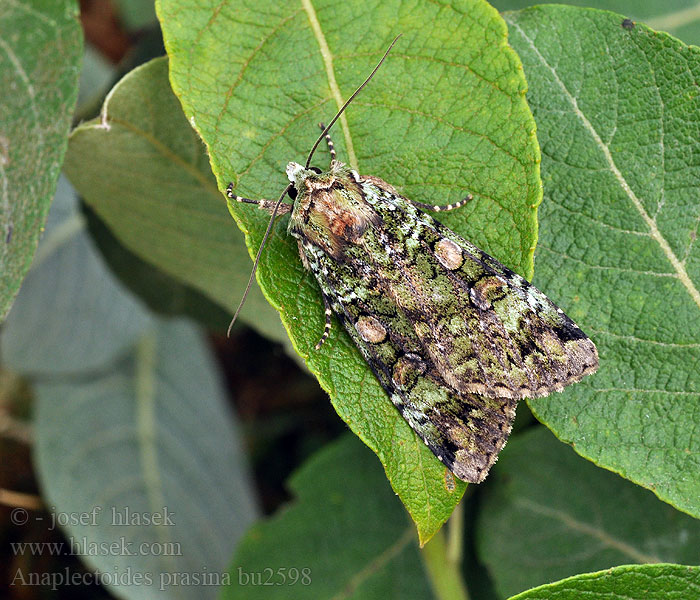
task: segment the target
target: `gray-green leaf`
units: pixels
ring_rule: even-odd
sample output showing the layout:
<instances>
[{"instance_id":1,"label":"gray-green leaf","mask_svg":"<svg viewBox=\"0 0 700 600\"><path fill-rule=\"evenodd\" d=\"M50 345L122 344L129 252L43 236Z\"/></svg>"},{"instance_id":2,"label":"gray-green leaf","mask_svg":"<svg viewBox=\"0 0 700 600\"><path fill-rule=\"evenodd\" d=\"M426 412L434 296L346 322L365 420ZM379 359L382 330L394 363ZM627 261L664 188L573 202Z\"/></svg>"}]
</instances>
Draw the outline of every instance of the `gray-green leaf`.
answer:
<instances>
[{"instance_id":1,"label":"gray-green leaf","mask_svg":"<svg viewBox=\"0 0 700 600\"><path fill-rule=\"evenodd\" d=\"M415 600L432 598L421 562L415 531L388 484L374 456L349 434L312 456L290 479L288 485L295 498L289 506L270 519L252 527L241 542L230 570L231 585L222 594L223 599L264 600L294 598L379 600L411 598ZM261 585L266 579L272 584Z\"/></svg>"},{"instance_id":2,"label":"gray-green leaf","mask_svg":"<svg viewBox=\"0 0 700 600\"><path fill-rule=\"evenodd\" d=\"M219 304L233 310L241 297L251 268L243 242L233 227L224 201L211 174L207 154L196 134L187 123L168 83L166 59L156 59L128 73L112 90L105 101L100 118L79 125L71 134L65 165L66 174L84 198L127 248L173 277L197 289ZM278 339L285 337L276 315L257 289L253 289L241 317L269 336Z\"/></svg>"},{"instance_id":3,"label":"gray-green leaf","mask_svg":"<svg viewBox=\"0 0 700 600\"><path fill-rule=\"evenodd\" d=\"M164 322L144 336L118 368L103 376L80 380L62 379L36 383L36 464L42 487L56 514L93 515L93 506L98 508L94 522L89 515L85 523L70 522L65 531L77 544L84 561L93 567L120 579L114 584L104 580L114 593L128 599L151 599L162 585L161 598L215 598L216 586L191 586L182 582L207 573L220 577L239 538L257 514L235 424L225 403L224 393L210 355L197 331L184 321ZM161 524L144 524L142 515L163 514Z\"/></svg>"},{"instance_id":4,"label":"gray-green leaf","mask_svg":"<svg viewBox=\"0 0 700 600\"><path fill-rule=\"evenodd\" d=\"M34 263L4 324L0 341L0 352L5 366L25 375L52 375L84 373L102 368L126 352L152 321L144 306L130 295L108 270L86 230L85 220L78 207L75 192L65 178L60 178L48 219L46 230L35 257Z\"/></svg>"}]
</instances>

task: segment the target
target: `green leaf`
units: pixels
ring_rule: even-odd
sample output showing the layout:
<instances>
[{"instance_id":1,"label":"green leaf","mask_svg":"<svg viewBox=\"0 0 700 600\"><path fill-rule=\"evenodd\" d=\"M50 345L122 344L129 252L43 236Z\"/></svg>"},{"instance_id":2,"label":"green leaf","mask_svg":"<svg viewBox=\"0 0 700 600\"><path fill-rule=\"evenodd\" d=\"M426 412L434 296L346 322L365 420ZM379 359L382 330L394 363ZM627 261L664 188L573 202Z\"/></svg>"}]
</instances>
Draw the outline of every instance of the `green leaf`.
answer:
<instances>
[{"instance_id":1,"label":"green leaf","mask_svg":"<svg viewBox=\"0 0 700 600\"><path fill-rule=\"evenodd\" d=\"M697 562L700 545L700 523L657 499L653 494L589 463L559 442L542 426L511 439L497 464L482 501L477 528L477 544L480 558L488 567L501 597L506 597L524 589L580 573L628 563L652 563L669 562L691 564Z\"/></svg>"},{"instance_id":2,"label":"green leaf","mask_svg":"<svg viewBox=\"0 0 700 600\"><path fill-rule=\"evenodd\" d=\"M102 580L115 594L125 598L152 598L159 593L175 598L213 598L231 552L257 514L237 430L225 402L225 396L211 356L197 331L184 321L163 322L143 336L117 368L102 376L79 379L66 378L36 383L36 464L42 487L55 515L76 515L65 528L85 563L106 575ZM194 586L193 577L211 576L214 585ZM161 522L146 523L143 516L162 515Z\"/></svg>"},{"instance_id":3,"label":"green leaf","mask_svg":"<svg viewBox=\"0 0 700 600\"><path fill-rule=\"evenodd\" d=\"M0 38L3 44L0 59L0 88L3 92L0 104L0 322L4 319L31 263L54 192L65 152L71 116L77 99L79 67L82 54L82 32L77 18L78 10L76 0L57 0L49 3L39 0L18 0L4 6L0 15Z\"/></svg>"},{"instance_id":4,"label":"green leaf","mask_svg":"<svg viewBox=\"0 0 700 600\"><path fill-rule=\"evenodd\" d=\"M700 567L659 564L661 565L629 566L617 567L609 570L581 575L530 590L511 598L510 600L579 600L584 597L588 600L669 600L700 598Z\"/></svg>"},{"instance_id":5,"label":"green leaf","mask_svg":"<svg viewBox=\"0 0 700 600\"><path fill-rule=\"evenodd\" d=\"M293 6L268 0L251 7L223 3L215 12L202 5L165 0L157 4L171 63L171 80L186 114L207 145L220 190L233 180L238 194L253 198L276 198L288 183L283 170L289 160L303 161L319 132L317 122L329 119L368 74L396 34L404 33L379 73L339 121L334 133L339 157L366 174L378 175L418 201L446 204L472 192L476 199L463 209L444 215L444 222L526 276L532 276L531 258L536 236L536 207L540 201L539 156L532 119L524 100L525 85L519 61L507 45L504 23L490 5L480 0L411 4L393 0L369 10L363 1L303 3ZM280 312L294 346L330 396L338 413L381 460L390 481L418 525L421 540L426 541L446 519L464 492L465 485L452 486L451 476L401 418L344 331L336 324L321 351L312 350L323 330L323 306L316 282L302 267L295 243L286 235L286 219L279 220L256 273L264 294ZM231 211L246 235L251 254L258 249L269 215L248 206L232 206ZM324 166L329 158L326 150L319 150L314 161Z\"/></svg>"},{"instance_id":6,"label":"green leaf","mask_svg":"<svg viewBox=\"0 0 700 600\"><path fill-rule=\"evenodd\" d=\"M218 191L210 170L206 153L196 134L187 123L167 81L167 59L157 59L132 71L113 88L106 100L99 118L80 125L71 134L65 170L72 183L119 240L130 250L166 273L200 291L222 306L233 310L241 297L250 272L250 263L246 256L242 240L231 224L224 200ZM275 339L285 338L278 319L258 290L253 290L241 318Z\"/></svg>"},{"instance_id":7,"label":"green leaf","mask_svg":"<svg viewBox=\"0 0 700 600\"><path fill-rule=\"evenodd\" d=\"M402 510L372 454L351 436L347 435L312 456L289 480L288 487L296 500L268 520L255 524L240 542L230 570L231 585L222 594L222 599L271 600L277 598L355 598L365 600L395 598L432 598L422 565L414 528ZM269 578L273 585L261 585L258 581ZM298 574L297 582L283 578Z\"/></svg>"},{"instance_id":8,"label":"green leaf","mask_svg":"<svg viewBox=\"0 0 700 600\"><path fill-rule=\"evenodd\" d=\"M651 28L668 32L688 43L697 45L700 41L700 6L696 0L646 0L642 3L638 0L539 0L535 2L531 0L493 0L492 4L500 11L523 9L534 4L548 4L555 3L610 10L624 15L637 22L642 22Z\"/></svg>"},{"instance_id":9,"label":"green leaf","mask_svg":"<svg viewBox=\"0 0 700 600\"><path fill-rule=\"evenodd\" d=\"M0 353L6 366L25 375L52 375L92 371L102 368L124 354L153 322L144 306L127 293L106 267L90 238L73 189L63 176L59 181L47 222L46 231L40 243L32 267L4 324L0 338Z\"/></svg>"},{"instance_id":10,"label":"green leaf","mask_svg":"<svg viewBox=\"0 0 700 600\"><path fill-rule=\"evenodd\" d=\"M700 175L700 95L700 50L639 25L630 30L621 27L622 17L611 13L567 7L546 6L507 15L511 42L523 60L542 149L545 201L542 206L536 284L558 302L597 343L600 355L600 372L561 394L528 402L537 417L584 456L654 491L660 498L693 515L700 516L700 410L700 370L698 364L700 341L700 246L695 243L700 216L697 188Z\"/></svg>"}]
</instances>

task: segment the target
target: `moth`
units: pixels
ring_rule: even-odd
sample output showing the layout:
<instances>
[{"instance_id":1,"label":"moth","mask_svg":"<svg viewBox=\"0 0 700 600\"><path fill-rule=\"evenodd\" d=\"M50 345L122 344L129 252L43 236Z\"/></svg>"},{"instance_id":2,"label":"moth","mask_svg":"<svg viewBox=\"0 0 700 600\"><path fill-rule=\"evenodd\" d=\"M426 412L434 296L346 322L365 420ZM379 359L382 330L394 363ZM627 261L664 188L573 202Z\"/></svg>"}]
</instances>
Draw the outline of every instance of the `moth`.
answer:
<instances>
[{"instance_id":1,"label":"moth","mask_svg":"<svg viewBox=\"0 0 700 600\"><path fill-rule=\"evenodd\" d=\"M351 100L367 84L392 48L394 41L370 75L341 108L313 146L305 166L291 161L285 169L289 184L277 202L235 196L231 183L226 192L232 201L255 204L272 215L255 263L256 267L276 214L289 214L288 233L297 239L302 264L316 276L325 304L326 323L316 349L328 338L333 314L345 328L394 405L439 460L460 479L475 483L482 482L505 444L512 427L518 399L548 395L596 371L599 362L595 345L559 307L529 282L430 216L428 212L457 209L472 198L448 206L433 206L407 199L388 183L373 175L360 175L338 160L328 131ZM316 147L325 138L332 159L326 171L309 165ZM294 204L281 203L288 193Z\"/></svg>"}]
</instances>

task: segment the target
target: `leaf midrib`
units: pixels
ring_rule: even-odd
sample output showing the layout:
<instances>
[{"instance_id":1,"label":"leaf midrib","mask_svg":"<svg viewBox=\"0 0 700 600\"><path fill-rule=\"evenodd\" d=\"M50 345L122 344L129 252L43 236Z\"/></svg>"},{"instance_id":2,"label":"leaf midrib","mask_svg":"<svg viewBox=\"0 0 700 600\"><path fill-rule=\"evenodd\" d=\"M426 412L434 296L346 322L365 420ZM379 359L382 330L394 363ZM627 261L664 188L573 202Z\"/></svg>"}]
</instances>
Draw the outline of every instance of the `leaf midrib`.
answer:
<instances>
[{"instance_id":1,"label":"leaf midrib","mask_svg":"<svg viewBox=\"0 0 700 600\"><path fill-rule=\"evenodd\" d=\"M614 175L620 186L637 210L649 229L649 234L658 244L675 272L677 277L687 290L695 304L700 308L700 293L689 276L684 265L675 254L668 243L659 230L655 221L647 212L639 199L629 185L614 161L610 150L578 105L576 99L568 90L554 68L550 65L532 41L518 24L509 19L509 25L517 29L528 44L543 66L549 70L565 98L571 105L574 113L579 119L603 154L610 170Z\"/></svg>"},{"instance_id":2,"label":"leaf midrib","mask_svg":"<svg viewBox=\"0 0 700 600\"><path fill-rule=\"evenodd\" d=\"M333 62L333 56L328 45L324 34L317 17L316 12L311 0L301 0L303 7L307 14L313 32L319 45L327 76L330 89L338 107L338 111L342 107L345 101L341 93L335 77ZM342 113L339 119L343 133L349 163L353 169L359 172L359 167L345 113Z\"/></svg>"},{"instance_id":3,"label":"leaf midrib","mask_svg":"<svg viewBox=\"0 0 700 600\"><path fill-rule=\"evenodd\" d=\"M136 365L134 378L135 398L135 425L140 457L141 474L143 478L144 488L151 513L155 514L166 509L166 502L163 493L163 487L157 442L156 392L157 348L158 339L156 333L152 331L145 334L136 345ZM172 535L166 526L156 525L152 528L160 544L173 544ZM163 565L167 568L177 568L172 556L163 556Z\"/></svg>"}]
</instances>

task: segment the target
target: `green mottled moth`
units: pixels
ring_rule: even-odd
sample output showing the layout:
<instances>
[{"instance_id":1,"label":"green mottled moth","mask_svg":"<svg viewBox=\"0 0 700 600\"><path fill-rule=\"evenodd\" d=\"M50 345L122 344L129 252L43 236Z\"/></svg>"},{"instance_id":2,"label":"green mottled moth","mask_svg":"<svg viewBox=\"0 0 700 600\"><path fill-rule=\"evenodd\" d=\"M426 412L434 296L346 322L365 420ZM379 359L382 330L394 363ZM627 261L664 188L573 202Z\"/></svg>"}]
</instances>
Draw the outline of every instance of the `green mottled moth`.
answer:
<instances>
[{"instance_id":1,"label":"green mottled moth","mask_svg":"<svg viewBox=\"0 0 700 600\"><path fill-rule=\"evenodd\" d=\"M255 262L255 269L276 215L290 213L288 232L297 239L301 260L317 279L326 308L326 323L317 350L329 335L332 314L342 323L396 408L439 460L463 481L478 483L484 479L510 434L518 398L545 396L583 378L598 369L597 347L566 314L530 283L431 217L427 212L456 209L472 198L447 206L428 205L405 198L393 186L372 175L360 175L337 160L329 130L346 107L374 75L393 46L395 39L370 75L341 108L313 145L305 166L291 161L285 170L290 183L276 202L235 196L231 183L226 192L231 200L255 204L273 214ZM326 139L332 160L327 171L308 165L321 140ZM288 193L294 204L281 203Z\"/></svg>"}]
</instances>

